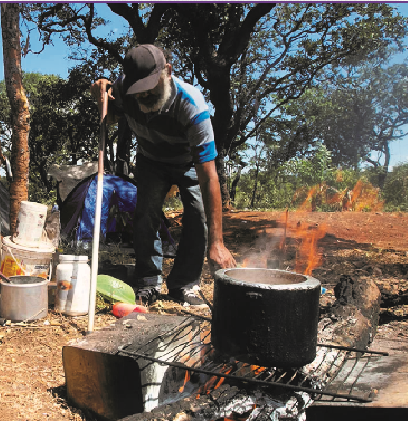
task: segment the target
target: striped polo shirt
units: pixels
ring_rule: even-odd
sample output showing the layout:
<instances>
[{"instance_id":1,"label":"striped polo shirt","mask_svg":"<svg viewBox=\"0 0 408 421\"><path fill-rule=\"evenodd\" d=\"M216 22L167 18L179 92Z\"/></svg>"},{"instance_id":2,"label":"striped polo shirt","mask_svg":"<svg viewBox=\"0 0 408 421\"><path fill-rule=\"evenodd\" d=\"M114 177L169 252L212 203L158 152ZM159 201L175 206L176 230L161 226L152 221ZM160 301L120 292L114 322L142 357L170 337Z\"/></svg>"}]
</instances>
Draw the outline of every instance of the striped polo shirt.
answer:
<instances>
[{"instance_id":1,"label":"striped polo shirt","mask_svg":"<svg viewBox=\"0 0 408 421\"><path fill-rule=\"evenodd\" d=\"M172 93L169 99L160 111L152 113L143 113L140 109L136 99L131 95L125 95L123 91L123 75L113 84L113 95L115 100L109 102L110 112L113 105L113 112L118 115L125 115L131 129L136 135L138 146L137 152L152 160L170 164L201 163L213 160L217 155L215 148L213 129L211 123L209 109L200 91L195 87L173 76L171 80Z\"/></svg>"}]
</instances>

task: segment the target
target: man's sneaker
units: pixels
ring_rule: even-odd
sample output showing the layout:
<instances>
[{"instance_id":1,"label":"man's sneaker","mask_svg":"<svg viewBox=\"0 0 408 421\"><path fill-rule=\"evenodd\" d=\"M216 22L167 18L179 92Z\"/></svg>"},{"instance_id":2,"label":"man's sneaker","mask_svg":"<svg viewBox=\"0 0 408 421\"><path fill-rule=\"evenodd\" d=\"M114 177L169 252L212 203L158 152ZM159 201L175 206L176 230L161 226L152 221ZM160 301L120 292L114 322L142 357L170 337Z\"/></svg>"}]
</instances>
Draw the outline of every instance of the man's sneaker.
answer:
<instances>
[{"instance_id":1,"label":"man's sneaker","mask_svg":"<svg viewBox=\"0 0 408 421\"><path fill-rule=\"evenodd\" d=\"M147 286L143 287L134 287L134 288L136 303L139 299L145 305L149 306L155 302L160 294L160 292L159 288L152 286Z\"/></svg>"},{"instance_id":2,"label":"man's sneaker","mask_svg":"<svg viewBox=\"0 0 408 421\"><path fill-rule=\"evenodd\" d=\"M168 294L174 301L179 303L185 306L190 306L196 308L208 308L208 305L198 296L198 292L200 289L197 285L192 288L180 288L170 289Z\"/></svg>"}]
</instances>

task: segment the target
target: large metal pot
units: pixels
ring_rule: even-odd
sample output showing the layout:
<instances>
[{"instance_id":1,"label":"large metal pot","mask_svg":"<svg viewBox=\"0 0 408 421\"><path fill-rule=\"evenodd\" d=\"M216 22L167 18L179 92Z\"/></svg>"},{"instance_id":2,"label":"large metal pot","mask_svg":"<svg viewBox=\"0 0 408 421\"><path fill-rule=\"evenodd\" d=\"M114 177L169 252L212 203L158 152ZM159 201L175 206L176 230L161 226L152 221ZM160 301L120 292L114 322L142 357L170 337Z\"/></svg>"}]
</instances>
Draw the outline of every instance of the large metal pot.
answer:
<instances>
[{"instance_id":1,"label":"large metal pot","mask_svg":"<svg viewBox=\"0 0 408 421\"><path fill-rule=\"evenodd\" d=\"M319 281L312 277L275 269L238 268L218 270L215 274L213 315L212 320L212 342L216 351L233 357L240 361L263 366L299 367L313 361L316 355L318 315L321 286Z\"/></svg>"},{"instance_id":2,"label":"large metal pot","mask_svg":"<svg viewBox=\"0 0 408 421\"><path fill-rule=\"evenodd\" d=\"M30 276L9 276L10 283L1 281L0 310L0 316L13 322L28 321L40 319L46 317L48 313L48 280L40 277Z\"/></svg>"}]
</instances>

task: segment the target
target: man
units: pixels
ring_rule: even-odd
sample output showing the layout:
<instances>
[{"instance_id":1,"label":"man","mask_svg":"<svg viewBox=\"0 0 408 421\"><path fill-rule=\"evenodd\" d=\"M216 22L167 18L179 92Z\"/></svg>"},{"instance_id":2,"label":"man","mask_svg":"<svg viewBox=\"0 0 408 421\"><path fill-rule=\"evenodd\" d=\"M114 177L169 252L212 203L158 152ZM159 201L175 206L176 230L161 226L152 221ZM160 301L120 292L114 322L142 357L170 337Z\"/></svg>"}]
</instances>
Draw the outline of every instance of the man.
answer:
<instances>
[{"instance_id":1,"label":"man","mask_svg":"<svg viewBox=\"0 0 408 421\"><path fill-rule=\"evenodd\" d=\"M140 45L126 53L123 68L124 72L113 85L107 79L100 79L91 86L91 93L97 100L101 113L103 100L108 89L108 123L124 115L131 129L136 135L138 145L136 163L136 173L138 192L134 223L134 244L136 260L134 287L137 298L148 304L154 302L160 292L162 281L162 257L161 242L158 232L162 207L165 197L172 185L178 185L184 210L182 234L173 267L166 281L170 296L174 301L195 306L205 305L202 299L197 295L206 247L206 238L208 233L207 257L211 268L224 268L237 266L235 260L223 244L222 231L222 207L219 183L214 161L216 155L213 132L208 108L199 90L173 76L171 64L166 62L163 52L153 45Z\"/></svg>"}]
</instances>

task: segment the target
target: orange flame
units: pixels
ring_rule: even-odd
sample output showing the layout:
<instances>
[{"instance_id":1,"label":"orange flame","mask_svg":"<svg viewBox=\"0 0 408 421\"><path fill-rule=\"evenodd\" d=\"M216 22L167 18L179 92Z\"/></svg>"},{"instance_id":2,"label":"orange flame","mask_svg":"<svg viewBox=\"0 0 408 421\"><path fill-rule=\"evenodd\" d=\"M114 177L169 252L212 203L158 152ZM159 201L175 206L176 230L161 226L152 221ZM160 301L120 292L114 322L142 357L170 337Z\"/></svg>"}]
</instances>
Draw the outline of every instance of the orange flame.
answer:
<instances>
[{"instance_id":1,"label":"orange flame","mask_svg":"<svg viewBox=\"0 0 408 421\"><path fill-rule=\"evenodd\" d=\"M225 380L225 377L212 376L206 383L200 387L196 395L196 399L199 399L201 394L210 394L212 390L214 390L218 389ZM224 363L221 373L225 374L229 374L232 370L232 368L225 364Z\"/></svg>"},{"instance_id":2,"label":"orange flame","mask_svg":"<svg viewBox=\"0 0 408 421\"><path fill-rule=\"evenodd\" d=\"M266 370L266 367L254 365L252 365L251 364L250 369L255 375L258 375Z\"/></svg>"},{"instance_id":3,"label":"orange flame","mask_svg":"<svg viewBox=\"0 0 408 421\"><path fill-rule=\"evenodd\" d=\"M183 385L180 387L179 392L182 393L183 393L185 386L190 379L191 378L190 373L187 369L185 372L185 376Z\"/></svg>"},{"instance_id":4,"label":"orange flame","mask_svg":"<svg viewBox=\"0 0 408 421\"><path fill-rule=\"evenodd\" d=\"M219 388L225 380L225 377L221 377L213 376L203 385L199 389L196 395L196 399L200 398L201 394L210 394L212 390L215 390ZM268 369L262 366L243 364L240 370L235 373L238 375L247 375L249 371L256 376ZM233 366L224 363L222 370L221 368L221 373L225 374L229 374L233 370ZM238 363L238 361L235 362Z\"/></svg>"},{"instance_id":5,"label":"orange flame","mask_svg":"<svg viewBox=\"0 0 408 421\"><path fill-rule=\"evenodd\" d=\"M283 254L286 244L286 236L294 238L298 244L296 256L295 271L306 275L311 275L313 270L322 263L322 256L318 251L318 241L325 236L327 229L325 224L311 226L306 223L302 223L300 220L301 213L299 211L295 213L297 222L289 221L288 210L281 216L280 220L284 222L284 238L282 238L279 248ZM310 198L313 193L317 190L314 187L308 196ZM303 206L301 208L303 209L307 206Z\"/></svg>"},{"instance_id":6,"label":"orange flame","mask_svg":"<svg viewBox=\"0 0 408 421\"><path fill-rule=\"evenodd\" d=\"M225 379L226 378L222 377L220 379L214 387L215 390L219 388L224 381ZM225 373L225 374L229 374L232 370L232 368L228 369Z\"/></svg>"},{"instance_id":7,"label":"orange flame","mask_svg":"<svg viewBox=\"0 0 408 421\"><path fill-rule=\"evenodd\" d=\"M301 240L297 253L295 271L310 276L313 270L322 263L322 255L318 253L317 244L318 240L324 237L327 230L324 224L313 227L306 226L303 224L299 223L295 231L296 238Z\"/></svg>"},{"instance_id":8,"label":"orange flame","mask_svg":"<svg viewBox=\"0 0 408 421\"><path fill-rule=\"evenodd\" d=\"M298 210L301 211L315 211L316 209L316 199L317 195L321 193L322 189L322 185L315 185L308 191L307 196L305 200Z\"/></svg>"},{"instance_id":9,"label":"orange flame","mask_svg":"<svg viewBox=\"0 0 408 421\"><path fill-rule=\"evenodd\" d=\"M383 201L379 201L379 189L373 187L371 183L359 180L351 191L346 188L342 191L338 191L324 183L318 184L310 188L306 194L306 198L298 208L298 211L316 211L319 203L325 203L329 205L337 204L341 206L342 210L362 211L366 209L373 211L378 211L383 209ZM297 200L299 196L305 192L304 188L300 188L295 193L291 202L291 206ZM341 181L343 175L336 172L336 181Z\"/></svg>"},{"instance_id":10,"label":"orange flame","mask_svg":"<svg viewBox=\"0 0 408 421\"><path fill-rule=\"evenodd\" d=\"M330 195L326 194L326 203L330 205L336 204L340 204L342 205L342 209L346 211L345 206L347 202L347 188L341 191L337 191L333 194Z\"/></svg>"},{"instance_id":11,"label":"orange flame","mask_svg":"<svg viewBox=\"0 0 408 421\"><path fill-rule=\"evenodd\" d=\"M366 209L370 209L372 211L378 211L382 210L384 202L379 200L379 189L374 188L371 183L366 182L359 180L356 184L353 189L350 193L345 207L347 210L362 211Z\"/></svg>"},{"instance_id":12,"label":"orange flame","mask_svg":"<svg viewBox=\"0 0 408 421\"><path fill-rule=\"evenodd\" d=\"M287 209L281 217L280 221L283 225L283 235L275 251L271 253L274 250L268 249L262 253L257 255L246 257L241 264L242 268L252 267L263 268L268 268L268 259L272 254L278 257L278 260L283 261L286 248L286 243L287 237L292 237L297 241L298 245L295 267L295 271L307 275L311 275L313 270L322 263L322 255L318 253L318 241L326 235L326 227L324 224L312 226L304 223L289 221L289 212ZM299 214L298 211L296 220L299 221Z\"/></svg>"}]
</instances>

